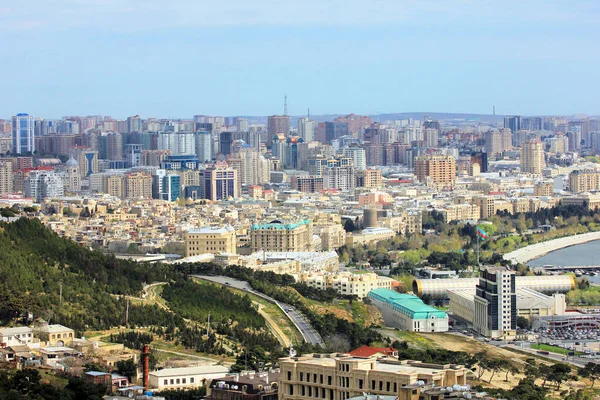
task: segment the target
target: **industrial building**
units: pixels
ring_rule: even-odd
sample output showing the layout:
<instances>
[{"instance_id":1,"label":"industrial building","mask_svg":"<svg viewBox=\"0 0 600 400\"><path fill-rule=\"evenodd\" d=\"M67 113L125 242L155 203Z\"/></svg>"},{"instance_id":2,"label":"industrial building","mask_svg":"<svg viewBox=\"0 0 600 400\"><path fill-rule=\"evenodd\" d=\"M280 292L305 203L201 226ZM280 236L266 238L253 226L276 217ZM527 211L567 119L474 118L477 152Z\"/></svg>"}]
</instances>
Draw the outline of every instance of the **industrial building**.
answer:
<instances>
[{"instance_id":1,"label":"industrial building","mask_svg":"<svg viewBox=\"0 0 600 400\"><path fill-rule=\"evenodd\" d=\"M407 331L422 332L444 332L448 331L448 316L445 312L425 304L417 296L406 294L402 294L390 289L376 289L369 292L368 297L381 312L386 325L392 327Z\"/></svg>"},{"instance_id":2,"label":"industrial building","mask_svg":"<svg viewBox=\"0 0 600 400\"><path fill-rule=\"evenodd\" d=\"M428 295L436 299L448 298L448 290L474 290L476 286L479 282L479 278L451 278L449 279L415 279L412 284L413 293L420 297ZM524 288L547 294L560 293L565 293L575 288L575 281L573 275L563 275L515 276L516 289L520 289Z\"/></svg>"}]
</instances>

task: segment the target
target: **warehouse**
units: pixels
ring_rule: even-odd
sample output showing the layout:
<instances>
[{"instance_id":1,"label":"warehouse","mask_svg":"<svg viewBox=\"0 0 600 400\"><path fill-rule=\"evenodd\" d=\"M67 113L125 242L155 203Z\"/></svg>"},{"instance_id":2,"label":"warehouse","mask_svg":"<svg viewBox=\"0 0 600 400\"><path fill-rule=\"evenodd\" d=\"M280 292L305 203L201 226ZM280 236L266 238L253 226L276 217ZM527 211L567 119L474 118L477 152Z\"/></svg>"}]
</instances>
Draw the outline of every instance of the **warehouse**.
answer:
<instances>
[{"instance_id":1,"label":"warehouse","mask_svg":"<svg viewBox=\"0 0 600 400\"><path fill-rule=\"evenodd\" d=\"M479 283L479 278L451 278L449 279L415 279L412 285L413 293L419 297L425 295L429 295L433 298L437 299L448 298L448 290L475 290L476 285ZM575 288L575 281L572 275L566 274L562 275L516 276L515 281L516 289L529 289L546 294L565 293Z\"/></svg>"}]
</instances>

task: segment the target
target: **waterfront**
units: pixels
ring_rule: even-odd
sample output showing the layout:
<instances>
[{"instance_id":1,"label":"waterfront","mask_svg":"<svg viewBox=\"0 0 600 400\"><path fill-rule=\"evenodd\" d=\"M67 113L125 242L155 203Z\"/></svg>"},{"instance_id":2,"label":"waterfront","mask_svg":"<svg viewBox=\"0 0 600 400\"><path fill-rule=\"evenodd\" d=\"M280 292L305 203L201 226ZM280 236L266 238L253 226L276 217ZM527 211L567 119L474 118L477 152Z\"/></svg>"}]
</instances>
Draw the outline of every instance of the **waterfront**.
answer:
<instances>
[{"instance_id":1,"label":"waterfront","mask_svg":"<svg viewBox=\"0 0 600 400\"><path fill-rule=\"evenodd\" d=\"M600 240L593 241L568 247L557 250L535 259L528 262L529 267L540 267L545 265L564 266L577 266L598 265L600 268ZM595 276L586 276L591 282L600 284L600 275Z\"/></svg>"}]
</instances>

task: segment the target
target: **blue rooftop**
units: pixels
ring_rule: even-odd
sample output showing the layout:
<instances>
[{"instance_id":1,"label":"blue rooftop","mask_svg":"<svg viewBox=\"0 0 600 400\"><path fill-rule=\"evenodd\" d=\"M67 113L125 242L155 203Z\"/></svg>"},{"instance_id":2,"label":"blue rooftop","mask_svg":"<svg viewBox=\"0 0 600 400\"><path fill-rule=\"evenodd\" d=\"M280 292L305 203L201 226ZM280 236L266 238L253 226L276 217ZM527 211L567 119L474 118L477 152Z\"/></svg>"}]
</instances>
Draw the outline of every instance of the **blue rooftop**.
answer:
<instances>
[{"instance_id":1,"label":"blue rooftop","mask_svg":"<svg viewBox=\"0 0 600 400\"><path fill-rule=\"evenodd\" d=\"M433 316L437 318L447 318L447 314L445 312L425 304L421 299L413 295L399 293L393 290L380 288L372 290L368 293L368 297L391 305L393 309L401 312L413 319L428 319Z\"/></svg>"}]
</instances>

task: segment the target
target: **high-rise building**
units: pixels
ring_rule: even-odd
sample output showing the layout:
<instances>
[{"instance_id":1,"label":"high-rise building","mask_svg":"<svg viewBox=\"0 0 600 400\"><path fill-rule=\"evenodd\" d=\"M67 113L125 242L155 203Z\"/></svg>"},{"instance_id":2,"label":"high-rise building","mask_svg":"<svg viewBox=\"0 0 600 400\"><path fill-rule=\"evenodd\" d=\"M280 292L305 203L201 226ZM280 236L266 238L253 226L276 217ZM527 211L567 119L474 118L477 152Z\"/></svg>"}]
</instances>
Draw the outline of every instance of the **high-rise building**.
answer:
<instances>
[{"instance_id":1,"label":"high-rise building","mask_svg":"<svg viewBox=\"0 0 600 400\"><path fill-rule=\"evenodd\" d=\"M248 132L249 126L248 120L244 118L241 118L237 117L235 123L237 133L238 132Z\"/></svg>"},{"instance_id":2,"label":"high-rise building","mask_svg":"<svg viewBox=\"0 0 600 400\"><path fill-rule=\"evenodd\" d=\"M142 132L143 130L143 122L139 115L135 115L127 118L127 131L128 133L137 132Z\"/></svg>"},{"instance_id":3,"label":"high-rise building","mask_svg":"<svg viewBox=\"0 0 600 400\"><path fill-rule=\"evenodd\" d=\"M314 139L314 122L307 117L303 117L298 119L298 135L306 142L312 142Z\"/></svg>"},{"instance_id":4,"label":"high-rise building","mask_svg":"<svg viewBox=\"0 0 600 400\"><path fill-rule=\"evenodd\" d=\"M355 189L355 167L348 165L345 166L335 166L323 168L323 184L325 189L338 189L344 191Z\"/></svg>"},{"instance_id":5,"label":"high-rise building","mask_svg":"<svg viewBox=\"0 0 600 400\"><path fill-rule=\"evenodd\" d=\"M517 303L516 294L515 273L505 267L489 267L482 269L474 300L474 306L473 325L475 330L484 336L488 337L510 339L515 337L517 325Z\"/></svg>"},{"instance_id":6,"label":"high-rise building","mask_svg":"<svg viewBox=\"0 0 600 400\"><path fill-rule=\"evenodd\" d=\"M142 172L131 172L124 175L124 199L152 199L152 178L149 174Z\"/></svg>"},{"instance_id":7,"label":"high-rise building","mask_svg":"<svg viewBox=\"0 0 600 400\"><path fill-rule=\"evenodd\" d=\"M17 154L21 154L34 153L36 149L35 146L35 127L34 118L25 113L20 113L12 117L12 130L13 146L12 153Z\"/></svg>"},{"instance_id":8,"label":"high-rise building","mask_svg":"<svg viewBox=\"0 0 600 400\"><path fill-rule=\"evenodd\" d=\"M196 154L198 158L199 162L203 163L213 161L213 140L211 132L207 131L197 131L196 134Z\"/></svg>"},{"instance_id":9,"label":"high-rise building","mask_svg":"<svg viewBox=\"0 0 600 400\"><path fill-rule=\"evenodd\" d=\"M140 157L140 162L142 166L160 166L161 162L162 162L167 158L172 155L171 150L142 150Z\"/></svg>"},{"instance_id":10,"label":"high-rise building","mask_svg":"<svg viewBox=\"0 0 600 400\"><path fill-rule=\"evenodd\" d=\"M0 196L5 196L13 192L13 178L12 163L7 161L0 161Z\"/></svg>"},{"instance_id":11,"label":"high-rise building","mask_svg":"<svg viewBox=\"0 0 600 400\"><path fill-rule=\"evenodd\" d=\"M163 177L162 192L162 200L171 201L175 201L182 197L181 188L181 177L177 174L169 174Z\"/></svg>"},{"instance_id":12,"label":"high-rise building","mask_svg":"<svg viewBox=\"0 0 600 400\"><path fill-rule=\"evenodd\" d=\"M456 180L456 159L452 156L427 155L425 156L419 156L415 158L414 165L415 174L418 181L437 188L449 188L453 187Z\"/></svg>"},{"instance_id":13,"label":"high-rise building","mask_svg":"<svg viewBox=\"0 0 600 400\"><path fill-rule=\"evenodd\" d=\"M291 181L291 185L292 189L302 192L307 193L317 193L321 192L324 188L323 177L315 176L292 176Z\"/></svg>"},{"instance_id":14,"label":"high-rise building","mask_svg":"<svg viewBox=\"0 0 600 400\"><path fill-rule=\"evenodd\" d=\"M426 128L424 131L424 140L427 147L435 148L438 147L439 131L436 129L430 128Z\"/></svg>"},{"instance_id":15,"label":"high-rise building","mask_svg":"<svg viewBox=\"0 0 600 400\"><path fill-rule=\"evenodd\" d=\"M280 116L274 115L268 117L267 132L267 144L270 148L274 136L279 134L283 134L285 136L289 135L290 131L290 117L286 115Z\"/></svg>"},{"instance_id":16,"label":"high-rise building","mask_svg":"<svg viewBox=\"0 0 600 400\"><path fill-rule=\"evenodd\" d=\"M582 138L581 133L578 129L573 131L568 131L566 134L568 139L569 151L576 152L580 151L581 149L581 144Z\"/></svg>"},{"instance_id":17,"label":"high-rise building","mask_svg":"<svg viewBox=\"0 0 600 400\"><path fill-rule=\"evenodd\" d=\"M64 183L62 177L52 170L34 170L29 173L29 177L26 179L25 186L25 193L26 197L30 197L34 201L39 203L40 202L47 198L55 198L64 196Z\"/></svg>"},{"instance_id":18,"label":"high-rise building","mask_svg":"<svg viewBox=\"0 0 600 400\"><path fill-rule=\"evenodd\" d=\"M123 141L121 133L115 132L111 132L102 137L104 144L103 149L105 149L104 155L104 159L115 161L119 161L123 160Z\"/></svg>"},{"instance_id":19,"label":"high-rise building","mask_svg":"<svg viewBox=\"0 0 600 400\"><path fill-rule=\"evenodd\" d=\"M575 193L580 193L585 192L596 191L600 190L600 171L592 170L575 170L569 174L569 190Z\"/></svg>"},{"instance_id":20,"label":"high-rise building","mask_svg":"<svg viewBox=\"0 0 600 400\"><path fill-rule=\"evenodd\" d=\"M537 174L541 174L542 170L545 166L544 154L543 145L540 140L528 140L522 144L521 153L521 173Z\"/></svg>"},{"instance_id":21,"label":"high-rise building","mask_svg":"<svg viewBox=\"0 0 600 400\"><path fill-rule=\"evenodd\" d=\"M512 134L511 129L505 128L503 129L493 130L489 131L484 134L485 144L485 149L486 153L490 155L495 157L500 155L506 151L511 150L512 146Z\"/></svg>"},{"instance_id":22,"label":"high-rise building","mask_svg":"<svg viewBox=\"0 0 600 400\"><path fill-rule=\"evenodd\" d=\"M225 156L231 154L232 150L233 137L233 133L231 132L221 132L219 135L219 153L225 155Z\"/></svg>"},{"instance_id":23,"label":"high-rise building","mask_svg":"<svg viewBox=\"0 0 600 400\"><path fill-rule=\"evenodd\" d=\"M306 219L294 221L286 222L278 220L271 221L270 223L258 223L252 224L250 231L251 248L253 252L261 251L282 252L300 252L313 250L313 243L312 239L313 231L312 222Z\"/></svg>"},{"instance_id":24,"label":"high-rise building","mask_svg":"<svg viewBox=\"0 0 600 400\"><path fill-rule=\"evenodd\" d=\"M383 186L382 174L381 170L377 169L366 169L362 170L357 170L355 173L355 187L374 188L378 188Z\"/></svg>"},{"instance_id":25,"label":"high-rise building","mask_svg":"<svg viewBox=\"0 0 600 400\"><path fill-rule=\"evenodd\" d=\"M192 155L196 154L196 134L189 132L161 132L158 136L158 150L170 150L174 156L187 155Z\"/></svg>"},{"instance_id":26,"label":"high-rise building","mask_svg":"<svg viewBox=\"0 0 600 400\"><path fill-rule=\"evenodd\" d=\"M525 117L521 118L521 129L525 130L536 131L542 130L542 118L540 117Z\"/></svg>"},{"instance_id":27,"label":"high-rise building","mask_svg":"<svg viewBox=\"0 0 600 400\"><path fill-rule=\"evenodd\" d=\"M202 173L202 185L204 198L214 201L223 200L230 198L238 198L240 195L240 183L238 173L235 169L231 168L224 162L217 162L217 163L205 169Z\"/></svg>"},{"instance_id":28,"label":"high-rise building","mask_svg":"<svg viewBox=\"0 0 600 400\"><path fill-rule=\"evenodd\" d=\"M136 144L132 143L125 146L125 157L128 167L137 167L141 165L141 160L142 144Z\"/></svg>"},{"instance_id":29,"label":"high-rise building","mask_svg":"<svg viewBox=\"0 0 600 400\"><path fill-rule=\"evenodd\" d=\"M342 149L344 156L352 158L353 164L357 170L362 170L366 169L367 165L366 160L366 154L365 149L354 145L353 146L345 147Z\"/></svg>"},{"instance_id":30,"label":"high-rise building","mask_svg":"<svg viewBox=\"0 0 600 400\"><path fill-rule=\"evenodd\" d=\"M124 198L124 176L121 174L102 174L102 191L107 194L114 197L119 198ZM93 175L90 178L90 187L91 183Z\"/></svg>"},{"instance_id":31,"label":"high-rise building","mask_svg":"<svg viewBox=\"0 0 600 400\"><path fill-rule=\"evenodd\" d=\"M510 129L513 133L522 129L521 126L521 117L519 116L506 116L504 119L504 128L506 128Z\"/></svg>"}]
</instances>

